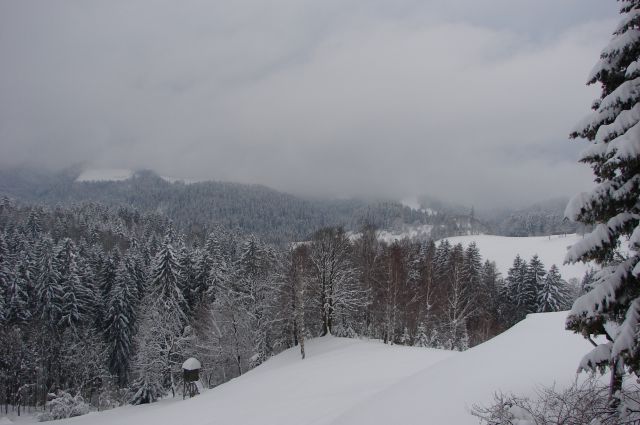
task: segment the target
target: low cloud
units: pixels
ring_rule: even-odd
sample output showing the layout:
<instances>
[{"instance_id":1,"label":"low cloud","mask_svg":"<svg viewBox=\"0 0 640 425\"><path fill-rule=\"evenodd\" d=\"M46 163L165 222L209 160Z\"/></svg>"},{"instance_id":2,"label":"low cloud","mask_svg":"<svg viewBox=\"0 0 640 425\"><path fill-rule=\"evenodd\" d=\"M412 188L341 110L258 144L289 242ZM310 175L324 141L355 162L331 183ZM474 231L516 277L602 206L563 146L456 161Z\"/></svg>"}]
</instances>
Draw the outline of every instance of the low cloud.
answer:
<instances>
[{"instance_id":1,"label":"low cloud","mask_svg":"<svg viewBox=\"0 0 640 425\"><path fill-rule=\"evenodd\" d=\"M148 168L179 177L260 183L296 193L333 196L403 196L428 193L470 205L512 205L573 193L590 185L589 170L575 163L580 143L565 140L569 129L587 110L598 88L585 88L584 80L615 24L615 4L604 16L596 1L538 2L489 1L481 11L471 0L455 10L450 2L374 1L244 1L234 2L189 2L179 7L171 2L46 3L6 2L0 6L0 54L4 58L0 81L0 164L32 163L59 167L86 160L96 166ZM584 12L593 4L593 13Z\"/></svg>"}]
</instances>

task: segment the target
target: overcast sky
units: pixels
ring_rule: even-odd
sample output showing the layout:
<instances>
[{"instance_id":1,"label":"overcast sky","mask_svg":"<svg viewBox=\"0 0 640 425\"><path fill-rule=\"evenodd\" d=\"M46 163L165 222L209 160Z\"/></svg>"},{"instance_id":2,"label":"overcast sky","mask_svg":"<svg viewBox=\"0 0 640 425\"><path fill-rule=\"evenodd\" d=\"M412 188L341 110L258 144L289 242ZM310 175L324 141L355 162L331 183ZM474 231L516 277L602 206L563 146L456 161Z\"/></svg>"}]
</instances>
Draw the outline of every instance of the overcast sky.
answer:
<instances>
[{"instance_id":1,"label":"overcast sky","mask_svg":"<svg viewBox=\"0 0 640 425\"><path fill-rule=\"evenodd\" d=\"M0 2L0 166L29 163L61 168L84 160L93 167L148 168L176 177L259 183L294 193L327 196L407 196L426 193L469 205L514 205L556 196L569 195L590 186L590 169L576 163L577 154L585 145L566 139L570 128L585 114L598 91L583 84L617 21L617 2L598 0L418 0L48 1L4 0Z\"/></svg>"}]
</instances>

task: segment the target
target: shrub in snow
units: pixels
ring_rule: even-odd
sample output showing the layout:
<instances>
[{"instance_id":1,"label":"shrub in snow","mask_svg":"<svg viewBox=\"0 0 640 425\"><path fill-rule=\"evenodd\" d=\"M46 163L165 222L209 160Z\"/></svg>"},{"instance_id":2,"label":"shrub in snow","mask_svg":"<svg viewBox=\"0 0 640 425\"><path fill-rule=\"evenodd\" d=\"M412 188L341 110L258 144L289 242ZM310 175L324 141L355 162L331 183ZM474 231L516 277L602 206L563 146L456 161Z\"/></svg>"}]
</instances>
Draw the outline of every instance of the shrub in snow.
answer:
<instances>
[{"instance_id":1,"label":"shrub in snow","mask_svg":"<svg viewBox=\"0 0 640 425\"><path fill-rule=\"evenodd\" d=\"M142 375L133 383L131 388L132 394L130 401L131 404L135 405L153 403L162 397L166 393L162 386L158 377L153 373L145 370Z\"/></svg>"},{"instance_id":2,"label":"shrub in snow","mask_svg":"<svg viewBox=\"0 0 640 425\"><path fill-rule=\"evenodd\" d=\"M79 416L89 413L90 409L89 404L85 403L84 398L79 394L73 396L67 392L63 391L59 391L51 400L47 402L46 407L48 411L43 413L38 416L38 420L42 422Z\"/></svg>"},{"instance_id":3,"label":"shrub in snow","mask_svg":"<svg viewBox=\"0 0 640 425\"><path fill-rule=\"evenodd\" d=\"M621 393L623 409L615 409L609 404L608 387L595 378L592 377L580 383L576 382L565 390L558 390L554 387L544 388L538 391L535 397L530 398L498 393L494 397L493 405L487 406L473 406L471 413L480 419L482 424L493 425L633 425L640 422L639 402L640 392L637 387L628 388Z\"/></svg>"}]
</instances>

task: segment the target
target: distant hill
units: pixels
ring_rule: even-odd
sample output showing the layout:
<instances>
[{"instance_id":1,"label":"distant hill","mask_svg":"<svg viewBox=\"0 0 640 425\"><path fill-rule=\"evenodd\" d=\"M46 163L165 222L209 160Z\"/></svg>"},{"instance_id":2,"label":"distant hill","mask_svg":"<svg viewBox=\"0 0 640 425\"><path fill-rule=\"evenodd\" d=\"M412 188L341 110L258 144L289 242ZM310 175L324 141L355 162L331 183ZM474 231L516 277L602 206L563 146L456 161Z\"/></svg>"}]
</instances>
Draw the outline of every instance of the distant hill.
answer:
<instances>
[{"instance_id":1,"label":"distant hill","mask_svg":"<svg viewBox=\"0 0 640 425\"><path fill-rule=\"evenodd\" d=\"M382 229L398 229L408 225L441 225L450 219L446 216L433 212L418 211L392 201L348 199L344 200L303 198L274 190L264 186L212 181L188 183L179 180L162 177L151 171L138 171L129 173L125 170L110 170L89 171L77 168L51 174L41 170L0 170L0 194L7 195L20 201L43 203L51 205L86 202L97 202L109 205L125 205L141 211L150 211L164 214L187 233L200 234L215 224L246 233L253 233L272 243L284 243L289 241L306 239L314 231L325 226L342 225L348 230L355 230L366 223L371 223Z\"/></svg>"},{"instance_id":2,"label":"distant hill","mask_svg":"<svg viewBox=\"0 0 640 425\"><path fill-rule=\"evenodd\" d=\"M325 226L343 225L348 231L357 231L364 223L372 224L383 231L386 239L391 240L406 236L423 239L484 233L509 236L537 236L576 232L579 227L564 220L563 211L567 200L556 200L537 204L525 209L475 213L471 207L464 207L424 196L406 201L351 199L326 199L297 196L277 191L265 186L212 181L197 182L161 176L152 171L135 171L124 169L84 169L78 166L58 172L24 168L0 170L0 194L14 198L19 201L41 203L50 205L89 202L128 206L143 212L156 212L164 214L188 234L202 234L215 225L255 234L272 243L281 244L294 240L305 240L316 230Z\"/></svg>"}]
</instances>

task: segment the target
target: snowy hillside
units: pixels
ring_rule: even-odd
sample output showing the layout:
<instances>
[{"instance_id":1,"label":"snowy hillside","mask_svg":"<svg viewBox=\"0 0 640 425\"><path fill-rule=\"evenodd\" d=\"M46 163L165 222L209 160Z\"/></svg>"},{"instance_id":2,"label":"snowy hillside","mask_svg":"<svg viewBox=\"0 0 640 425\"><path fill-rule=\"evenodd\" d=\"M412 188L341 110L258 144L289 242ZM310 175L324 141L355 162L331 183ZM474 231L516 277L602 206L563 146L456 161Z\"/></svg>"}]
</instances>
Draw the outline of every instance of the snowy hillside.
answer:
<instances>
[{"instance_id":1,"label":"snowy hillside","mask_svg":"<svg viewBox=\"0 0 640 425\"><path fill-rule=\"evenodd\" d=\"M105 168L101 169L86 169L76 178L76 182L94 182L117 181L123 181L132 178L136 173L135 171L128 169L118 169ZM198 182L197 180L192 180L179 178L168 176L158 176L169 183L174 183L181 182L185 184L192 184Z\"/></svg>"},{"instance_id":2,"label":"snowy hillside","mask_svg":"<svg viewBox=\"0 0 640 425\"><path fill-rule=\"evenodd\" d=\"M87 169L82 171L82 172L76 179L77 182L86 182L109 181L121 181L126 180L132 177L134 173L132 170L124 169Z\"/></svg>"},{"instance_id":3,"label":"snowy hillside","mask_svg":"<svg viewBox=\"0 0 640 425\"><path fill-rule=\"evenodd\" d=\"M307 348L308 358L300 361L298 349L288 350L242 376L190 400L170 399L151 405L125 407L57 422L61 424L93 425L112 424L132 425L147 424L159 425L252 424L367 424L474 424L478 422L466 410L472 405L489 401L496 390L530 392L538 385L565 384L571 381L580 358L591 347L584 339L563 330L566 312L533 315L498 337L465 352L457 353L439 350L385 345L379 342L327 337L309 341Z\"/></svg>"},{"instance_id":4,"label":"snowy hillside","mask_svg":"<svg viewBox=\"0 0 640 425\"><path fill-rule=\"evenodd\" d=\"M555 384L560 387L570 384L575 378L575 371L582 356L590 349L591 345L581 337L563 330L566 312L531 315L511 329L489 341L441 362L410 377L355 406L331 424L360 424L364 425L387 424L442 424L469 425L478 423L477 419L468 414L468 409L475 404L488 404L491 400L496 391L532 394L539 385L549 386Z\"/></svg>"},{"instance_id":5,"label":"snowy hillside","mask_svg":"<svg viewBox=\"0 0 640 425\"><path fill-rule=\"evenodd\" d=\"M582 235L571 234L564 236L518 237L510 237L487 235L475 235L446 238L453 244L461 243L465 247L470 243L475 241L484 259L488 259L495 262L500 272L506 277L508 270L511 266L517 253L528 262L536 253L547 268L553 264L557 265L563 278L567 280L573 278L581 279L588 268L586 264L563 265L567 247L582 239Z\"/></svg>"}]
</instances>

